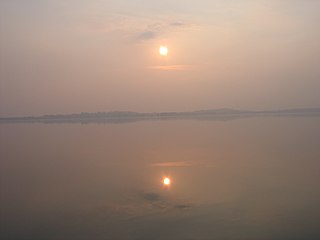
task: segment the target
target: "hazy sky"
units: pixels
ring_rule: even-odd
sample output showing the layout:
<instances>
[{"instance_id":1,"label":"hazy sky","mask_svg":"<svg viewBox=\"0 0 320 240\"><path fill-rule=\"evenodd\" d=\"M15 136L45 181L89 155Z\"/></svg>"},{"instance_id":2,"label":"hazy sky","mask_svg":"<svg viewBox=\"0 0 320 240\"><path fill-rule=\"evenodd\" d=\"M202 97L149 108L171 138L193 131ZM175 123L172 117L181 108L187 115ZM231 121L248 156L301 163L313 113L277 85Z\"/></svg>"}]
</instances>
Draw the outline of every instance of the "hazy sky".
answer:
<instances>
[{"instance_id":1,"label":"hazy sky","mask_svg":"<svg viewBox=\"0 0 320 240\"><path fill-rule=\"evenodd\" d=\"M319 107L320 100L320 0L164 0L158 1L146 0L0 0L0 36L0 75L0 116L34 115L56 113L108 111L114 110L157 111L188 110L226 107L248 109L263 109L297 107ZM161 44L169 47L169 55L164 57L159 56L158 49Z\"/></svg>"}]
</instances>

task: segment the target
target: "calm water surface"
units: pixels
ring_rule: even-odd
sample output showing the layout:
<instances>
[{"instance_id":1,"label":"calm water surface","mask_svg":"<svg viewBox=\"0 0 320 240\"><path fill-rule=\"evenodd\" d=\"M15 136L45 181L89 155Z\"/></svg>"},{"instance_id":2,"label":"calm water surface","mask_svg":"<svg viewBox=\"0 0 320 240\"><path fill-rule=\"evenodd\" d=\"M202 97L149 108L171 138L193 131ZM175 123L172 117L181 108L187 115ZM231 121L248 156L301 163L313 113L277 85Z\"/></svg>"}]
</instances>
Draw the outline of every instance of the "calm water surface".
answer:
<instances>
[{"instance_id":1,"label":"calm water surface","mask_svg":"<svg viewBox=\"0 0 320 240\"><path fill-rule=\"evenodd\" d=\"M190 120L150 121L122 124L0 124L1 214L1 239L147 239L320 239L320 118L257 118L228 121L194 121ZM165 176L171 177L170 187L164 187L162 181Z\"/></svg>"}]
</instances>

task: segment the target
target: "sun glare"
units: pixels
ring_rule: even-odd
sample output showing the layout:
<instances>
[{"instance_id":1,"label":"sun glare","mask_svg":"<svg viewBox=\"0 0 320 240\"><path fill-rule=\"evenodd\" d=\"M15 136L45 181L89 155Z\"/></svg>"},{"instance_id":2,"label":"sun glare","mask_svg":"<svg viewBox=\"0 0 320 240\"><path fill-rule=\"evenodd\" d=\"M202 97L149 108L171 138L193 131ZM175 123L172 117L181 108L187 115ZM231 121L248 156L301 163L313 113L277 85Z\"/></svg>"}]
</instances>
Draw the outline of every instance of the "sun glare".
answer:
<instances>
[{"instance_id":1,"label":"sun glare","mask_svg":"<svg viewBox=\"0 0 320 240\"><path fill-rule=\"evenodd\" d=\"M161 46L159 49L159 51L160 55L165 56L169 55L168 54L168 48L165 46Z\"/></svg>"},{"instance_id":2,"label":"sun glare","mask_svg":"<svg viewBox=\"0 0 320 240\"><path fill-rule=\"evenodd\" d=\"M166 177L163 179L163 183L165 186L169 186L171 182L170 178Z\"/></svg>"}]
</instances>

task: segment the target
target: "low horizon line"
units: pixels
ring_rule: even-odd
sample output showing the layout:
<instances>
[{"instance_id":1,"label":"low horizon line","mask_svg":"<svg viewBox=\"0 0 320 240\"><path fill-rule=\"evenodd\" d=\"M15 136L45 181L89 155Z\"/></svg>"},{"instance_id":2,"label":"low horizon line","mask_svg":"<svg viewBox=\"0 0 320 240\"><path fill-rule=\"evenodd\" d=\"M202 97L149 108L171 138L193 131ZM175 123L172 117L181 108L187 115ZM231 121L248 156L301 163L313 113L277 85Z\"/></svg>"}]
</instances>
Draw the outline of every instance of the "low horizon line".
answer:
<instances>
[{"instance_id":1,"label":"low horizon line","mask_svg":"<svg viewBox=\"0 0 320 240\"><path fill-rule=\"evenodd\" d=\"M307 111L305 110L314 111L320 111L320 107L298 107L284 108L264 110L248 109L229 108L225 107L226 108L211 108L195 110L183 111L147 111L145 112L141 111L118 110L104 111L86 112L60 113L50 114L34 115L12 116L0 116L0 119L4 120L7 119L13 119L34 118L57 117L66 117L74 115L95 114L127 113L136 114L150 114L148 115L155 114L186 114L188 113L201 114L201 112L217 111L221 111L219 114L224 114L231 113L233 110L233 114L250 113L270 113L290 111ZM223 113L222 111L227 111Z\"/></svg>"}]
</instances>

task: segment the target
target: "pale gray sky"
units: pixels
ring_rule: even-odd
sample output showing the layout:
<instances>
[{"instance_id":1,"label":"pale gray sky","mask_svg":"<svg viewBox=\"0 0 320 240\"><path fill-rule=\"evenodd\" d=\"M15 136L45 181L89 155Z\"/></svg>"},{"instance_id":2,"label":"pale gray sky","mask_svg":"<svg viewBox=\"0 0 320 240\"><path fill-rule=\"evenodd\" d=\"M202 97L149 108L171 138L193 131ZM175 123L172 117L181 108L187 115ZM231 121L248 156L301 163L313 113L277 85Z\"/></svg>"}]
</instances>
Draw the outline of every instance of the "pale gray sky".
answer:
<instances>
[{"instance_id":1,"label":"pale gray sky","mask_svg":"<svg viewBox=\"0 0 320 240\"><path fill-rule=\"evenodd\" d=\"M225 107L248 109L263 109L295 107L320 107L320 4L319 0L167 0L158 1L146 0L2 0L0 4L1 17L0 66L0 116L36 115L55 113L87 112L121 110L144 111L161 111L188 110ZM169 55L165 57L158 56L159 45L168 45Z\"/></svg>"}]
</instances>

